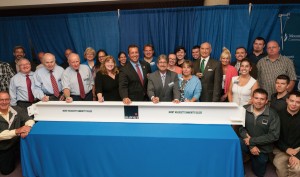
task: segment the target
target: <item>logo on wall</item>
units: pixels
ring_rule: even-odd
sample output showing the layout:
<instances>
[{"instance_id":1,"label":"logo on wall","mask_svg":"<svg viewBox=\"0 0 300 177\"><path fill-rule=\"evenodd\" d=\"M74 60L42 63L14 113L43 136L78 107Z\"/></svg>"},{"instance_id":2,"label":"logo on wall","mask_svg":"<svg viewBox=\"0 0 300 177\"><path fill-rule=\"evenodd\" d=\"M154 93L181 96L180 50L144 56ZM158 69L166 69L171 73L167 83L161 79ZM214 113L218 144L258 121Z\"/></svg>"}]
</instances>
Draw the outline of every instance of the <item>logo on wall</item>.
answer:
<instances>
[{"instance_id":1,"label":"logo on wall","mask_svg":"<svg viewBox=\"0 0 300 177\"><path fill-rule=\"evenodd\" d=\"M284 42L284 46L283 49L282 54L293 60L298 78L300 77L300 52L299 48L300 44L300 14L295 13L291 13L285 24L284 32L282 38Z\"/></svg>"},{"instance_id":2,"label":"logo on wall","mask_svg":"<svg viewBox=\"0 0 300 177\"><path fill-rule=\"evenodd\" d=\"M295 41L299 42L300 40L300 34L289 34L285 33L284 38L284 42L291 41L291 42Z\"/></svg>"},{"instance_id":3,"label":"logo on wall","mask_svg":"<svg viewBox=\"0 0 300 177\"><path fill-rule=\"evenodd\" d=\"M285 32L284 38L284 42L286 42L288 38L287 32L286 34Z\"/></svg>"}]
</instances>

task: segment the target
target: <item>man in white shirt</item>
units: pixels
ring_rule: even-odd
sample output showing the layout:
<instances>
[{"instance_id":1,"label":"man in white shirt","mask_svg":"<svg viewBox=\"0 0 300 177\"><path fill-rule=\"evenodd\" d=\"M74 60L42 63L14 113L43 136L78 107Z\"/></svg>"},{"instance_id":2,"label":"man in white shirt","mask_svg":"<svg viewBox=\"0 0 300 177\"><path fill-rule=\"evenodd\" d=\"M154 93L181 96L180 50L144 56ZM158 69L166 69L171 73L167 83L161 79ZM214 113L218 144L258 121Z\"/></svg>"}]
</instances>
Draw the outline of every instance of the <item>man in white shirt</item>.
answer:
<instances>
[{"instance_id":1,"label":"man in white shirt","mask_svg":"<svg viewBox=\"0 0 300 177\"><path fill-rule=\"evenodd\" d=\"M34 121L30 117L23 113L19 113L23 110L17 108L13 109L10 105L10 95L5 91L0 91L0 171L2 175L7 175L14 171L15 167L16 161L18 157L17 155L19 151L19 135L23 138L27 136L30 131L32 126L34 125Z\"/></svg>"}]
</instances>

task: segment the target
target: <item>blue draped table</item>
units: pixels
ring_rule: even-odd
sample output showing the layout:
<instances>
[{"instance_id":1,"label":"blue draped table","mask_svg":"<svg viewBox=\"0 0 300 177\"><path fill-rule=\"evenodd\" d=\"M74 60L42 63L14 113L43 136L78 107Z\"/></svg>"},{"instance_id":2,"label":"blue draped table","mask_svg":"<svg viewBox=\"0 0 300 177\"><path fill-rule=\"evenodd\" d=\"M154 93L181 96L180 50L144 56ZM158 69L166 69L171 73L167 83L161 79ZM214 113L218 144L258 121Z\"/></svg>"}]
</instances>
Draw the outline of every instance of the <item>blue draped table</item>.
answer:
<instances>
[{"instance_id":1,"label":"blue draped table","mask_svg":"<svg viewBox=\"0 0 300 177\"><path fill-rule=\"evenodd\" d=\"M27 138L21 140L21 159L23 176L28 177L140 177L240 177L244 176L242 158L239 139L229 125L210 125L188 124L163 124L117 123L85 122L38 122L32 129Z\"/></svg>"}]
</instances>

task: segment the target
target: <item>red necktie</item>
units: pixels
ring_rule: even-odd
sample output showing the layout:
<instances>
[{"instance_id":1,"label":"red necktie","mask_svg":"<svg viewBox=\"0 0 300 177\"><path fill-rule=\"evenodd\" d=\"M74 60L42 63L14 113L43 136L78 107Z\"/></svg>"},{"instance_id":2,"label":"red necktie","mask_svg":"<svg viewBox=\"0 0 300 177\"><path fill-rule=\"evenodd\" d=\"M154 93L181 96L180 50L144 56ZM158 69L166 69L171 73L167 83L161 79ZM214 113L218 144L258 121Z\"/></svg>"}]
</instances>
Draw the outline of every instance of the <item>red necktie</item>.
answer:
<instances>
[{"instance_id":1,"label":"red necktie","mask_svg":"<svg viewBox=\"0 0 300 177\"><path fill-rule=\"evenodd\" d=\"M85 93L83 84L81 76L78 69L77 71L76 69L77 75L77 76L79 87L80 92L80 96L83 100L85 97Z\"/></svg>"},{"instance_id":2,"label":"red necktie","mask_svg":"<svg viewBox=\"0 0 300 177\"><path fill-rule=\"evenodd\" d=\"M136 64L136 67L137 73L139 77L140 81L142 85L144 84L143 81L143 79L141 71L138 64Z\"/></svg>"},{"instance_id":3,"label":"red necktie","mask_svg":"<svg viewBox=\"0 0 300 177\"><path fill-rule=\"evenodd\" d=\"M59 89L55 78L53 74L53 70L51 70L50 73L50 79L52 84L54 95L54 96L58 98L60 94L59 93Z\"/></svg>"},{"instance_id":4,"label":"red necktie","mask_svg":"<svg viewBox=\"0 0 300 177\"><path fill-rule=\"evenodd\" d=\"M26 76L26 80L28 95L28 101L30 102L34 102L34 98L31 88L31 81L28 74Z\"/></svg>"}]
</instances>

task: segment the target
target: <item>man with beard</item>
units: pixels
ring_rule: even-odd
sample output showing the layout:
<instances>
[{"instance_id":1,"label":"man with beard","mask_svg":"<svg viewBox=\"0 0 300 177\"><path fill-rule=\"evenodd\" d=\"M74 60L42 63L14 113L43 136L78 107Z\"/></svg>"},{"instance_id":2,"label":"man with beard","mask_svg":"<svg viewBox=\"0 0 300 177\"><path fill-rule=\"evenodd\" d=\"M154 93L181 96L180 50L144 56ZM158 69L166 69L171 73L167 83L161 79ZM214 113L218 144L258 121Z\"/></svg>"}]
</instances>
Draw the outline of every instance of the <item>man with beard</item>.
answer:
<instances>
[{"instance_id":1,"label":"man with beard","mask_svg":"<svg viewBox=\"0 0 300 177\"><path fill-rule=\"evenodd\" d=\"M247 53L246 48L241 46L242 47L237 47L236 50L235 54L236 60L237 61L232 62L231 65L235 67L237 69L239 76L240 74L240 65L241 61L247 57ZM257 79L257 68L255 63L251 62L252 70L250 71L250 75L255 79Z\"/></svg>"}]
</instances>

